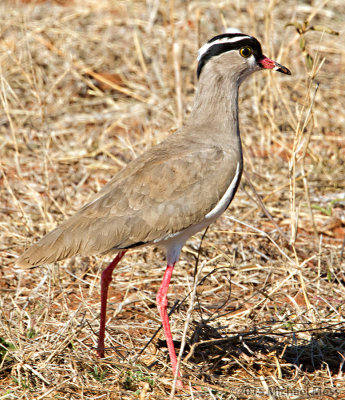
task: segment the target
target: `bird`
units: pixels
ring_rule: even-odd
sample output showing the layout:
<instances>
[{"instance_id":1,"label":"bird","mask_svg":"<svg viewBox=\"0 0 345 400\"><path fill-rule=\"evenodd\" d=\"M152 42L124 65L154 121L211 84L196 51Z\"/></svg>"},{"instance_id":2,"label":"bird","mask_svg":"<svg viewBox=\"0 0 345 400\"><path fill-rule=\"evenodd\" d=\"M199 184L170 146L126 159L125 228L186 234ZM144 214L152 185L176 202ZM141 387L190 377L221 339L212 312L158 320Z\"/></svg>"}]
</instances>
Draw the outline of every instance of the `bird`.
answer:
<instances>
[{"instance_id":1,"label":"bird","mask_svg":"<svg viewBox=\"0 0 345 400\"><path fill-rule=\"evenodd\" d=\"M239 32L220 34L212 38L199 49L197 58L196 85L195 99L189 116L179 129L132 161L118 173L78 211L26 250L16 261L17 266L24 269L55 262L77 255L115 255L114 260L101 272L101 305L97 355L104 358L105 350L104 346L108 290L114 269L128 250L151 245L162 248L166 256L166 267L156 300L163 327L173 373L181 377L181 373L177 369L177 358L172 337L167 309L168 304L167 295L174 267L179 258L181 250L188 238L209 226L228 208L239 186L243 167L243 159L238 116L238 96L240 84L254 72L269 69L290 75L290 70L262 54L262 46L255 37Z\"/></svg>"}]
</instances>

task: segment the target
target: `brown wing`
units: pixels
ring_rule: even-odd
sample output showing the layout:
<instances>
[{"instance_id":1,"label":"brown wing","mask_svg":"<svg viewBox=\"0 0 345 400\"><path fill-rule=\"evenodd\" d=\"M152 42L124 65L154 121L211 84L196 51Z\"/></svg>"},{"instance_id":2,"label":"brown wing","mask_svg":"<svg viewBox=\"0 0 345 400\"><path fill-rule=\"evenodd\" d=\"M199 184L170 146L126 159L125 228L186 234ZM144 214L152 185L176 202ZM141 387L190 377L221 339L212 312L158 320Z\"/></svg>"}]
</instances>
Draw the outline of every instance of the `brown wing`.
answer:
<instances>
[{"instance_id":1,"label":"brown wing","mask_svg":"<svg viewBox=\"0 0 345 400\"><path fill-rule=\"evenodd\" d=\"M232 155L217 147L204 146L199 143L195 151L186 151L190 146L180 145L171 141L166 141L142 155L117 174L88 204L26 251L17 261L17 265L23 267L31 267L60 260L77 254L88 255L105 253L117 248L125 248L159 239L171 233L178 232L200 221L218 202L230 184L235 174L236 163L231 160ZM170 149L173 145L173 155Z\"/></svg>"}]
</instances>

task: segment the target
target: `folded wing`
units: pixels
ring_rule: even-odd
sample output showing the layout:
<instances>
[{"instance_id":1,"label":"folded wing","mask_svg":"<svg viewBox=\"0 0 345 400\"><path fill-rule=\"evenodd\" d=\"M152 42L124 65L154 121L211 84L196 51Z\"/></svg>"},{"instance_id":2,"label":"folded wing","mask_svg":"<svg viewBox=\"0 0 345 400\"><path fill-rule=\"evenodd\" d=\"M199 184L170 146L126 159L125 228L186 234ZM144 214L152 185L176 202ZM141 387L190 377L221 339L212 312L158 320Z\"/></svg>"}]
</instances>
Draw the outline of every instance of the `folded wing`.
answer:
<instances>
[{"instance_id":1,"label":"folded wing","mask_svg":"<svg viewBox=\"0 0 345 400\"><path fill-rule=\"evenodd\" d=\"M221 148L199 145L197 150L186 151L186 146L179 147L178 143L173 144L165 141L132 162L115 176L94 198L75 214L32 246L15 263L21 267L31 267L64 259L77 254L85 255L102 254L119 249L128 248L163 239L174 233L181 231L203 219L205 215L215 207L234 178L236 164L231 159L232 155L224 152ZM170 145L174 145L174 155L169 152Z\"/></svg>"}]
</instances>

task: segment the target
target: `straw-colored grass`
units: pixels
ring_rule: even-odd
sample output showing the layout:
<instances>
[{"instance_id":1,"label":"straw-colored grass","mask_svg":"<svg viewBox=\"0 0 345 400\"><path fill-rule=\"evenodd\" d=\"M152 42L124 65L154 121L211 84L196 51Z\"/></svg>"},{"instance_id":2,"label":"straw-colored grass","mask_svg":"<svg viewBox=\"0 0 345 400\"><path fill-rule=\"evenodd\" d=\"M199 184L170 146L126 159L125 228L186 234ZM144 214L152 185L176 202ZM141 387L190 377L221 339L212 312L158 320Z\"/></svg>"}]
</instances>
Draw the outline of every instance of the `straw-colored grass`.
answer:
<instances>
[{"instance_id":1,"label":"straw-colored grass","mask_svg":"<svg viewBox=\"0 0 345 400\"><path fill-rule=\"evenodd\" d=\"M0 263L0 399L169 399L173 378L162 332L141 352L160 325L155 299L165 265L162 253L151 247L130 252L116 269L111 287L106 340L106 359L99 360L95 353L99 320L99 277L110 258L75 258L22 273L12 267L16 258L28 246L77 209L124 165L176 129L189 112L195 89L196 52L201 43L233 26L260 39L265 53L291 69L292 77L269 71L258 73L241 86L240 113L246 172L239 191L229 210L209 229L201 246L194 308L189 307L201 234L189 241L174 272L169 298L169 308L181 301L171 317L173 335L177 342L187 341L180 367L188 390L174 395L182 399L297 398L344 398L345 325L344 310L345 295L344 248L345 167L344 110L345 74L344 1L192 1L126 0L17 1L1 1L0 62L0 211ZM304 35L306 46L303 54L295 27L284 25L292 20L301 22L311 17L310 25L323 25L340 32L339 37L313 30ZM312 71L306 68L306 51L314 58ZM191 319L183 339L184 322Z\"/></svg>"}]
</instances>

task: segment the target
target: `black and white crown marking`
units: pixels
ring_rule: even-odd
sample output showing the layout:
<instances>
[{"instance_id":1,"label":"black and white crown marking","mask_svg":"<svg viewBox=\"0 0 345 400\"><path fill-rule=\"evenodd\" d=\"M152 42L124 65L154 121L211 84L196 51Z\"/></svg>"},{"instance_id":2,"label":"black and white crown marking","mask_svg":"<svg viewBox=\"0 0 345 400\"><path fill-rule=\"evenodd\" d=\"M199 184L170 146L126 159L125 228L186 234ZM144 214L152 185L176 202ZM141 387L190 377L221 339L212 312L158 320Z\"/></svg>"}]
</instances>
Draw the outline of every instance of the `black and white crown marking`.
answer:
<instances>
[{"instance_id":1,"label":"black and white crown marking","mask_svg":"<svg viewBox=\"0 0 345 400\"><path fill-rule=\"evenodd\" d=\"M202 70L205 65L211 58L232 50L238 50L246 46L250 47L253 51L253 54L256 60L262 59L263 55L260 43L254 37L241 33L225 33L216 36L211 39L204 45L199 49L198 56L198 60L197 77L199 78Z\"/></svg>"}]
</instances>

